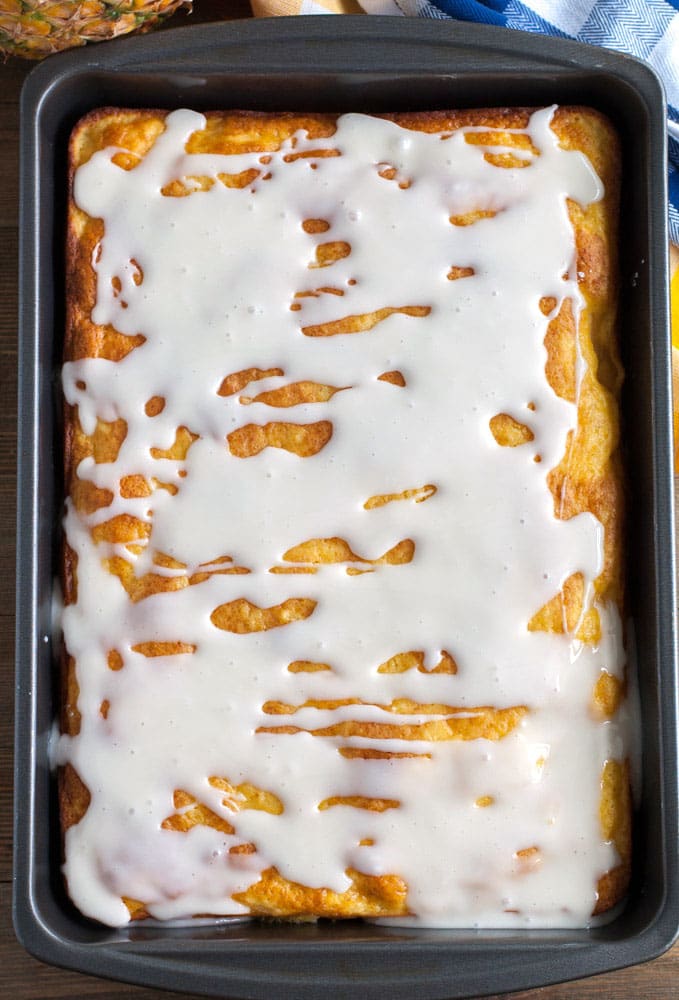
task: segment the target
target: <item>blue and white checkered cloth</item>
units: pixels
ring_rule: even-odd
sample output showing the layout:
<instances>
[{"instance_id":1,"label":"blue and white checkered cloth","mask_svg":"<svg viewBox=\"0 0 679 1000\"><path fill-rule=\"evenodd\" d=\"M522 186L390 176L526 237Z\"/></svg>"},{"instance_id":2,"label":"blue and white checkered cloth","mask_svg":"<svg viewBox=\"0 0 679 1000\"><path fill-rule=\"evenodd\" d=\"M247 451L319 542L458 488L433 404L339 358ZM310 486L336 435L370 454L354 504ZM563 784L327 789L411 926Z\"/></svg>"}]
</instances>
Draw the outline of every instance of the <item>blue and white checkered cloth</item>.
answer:
<instances>
[{"instance_id":1,"label":"blue and white checkered cloth","mask_svg":"<svg viewBox=\"0 0 679 1000\"><path fill-rule=\"evenodd\" d=\"M627 53L647 61L663 81L668 101L669 161L669 215L670 237L675 244L679 244L679 0L359 0L368 13L395 13L441 19L452 18L565 37Z\"/></svg>"}]
</instances>

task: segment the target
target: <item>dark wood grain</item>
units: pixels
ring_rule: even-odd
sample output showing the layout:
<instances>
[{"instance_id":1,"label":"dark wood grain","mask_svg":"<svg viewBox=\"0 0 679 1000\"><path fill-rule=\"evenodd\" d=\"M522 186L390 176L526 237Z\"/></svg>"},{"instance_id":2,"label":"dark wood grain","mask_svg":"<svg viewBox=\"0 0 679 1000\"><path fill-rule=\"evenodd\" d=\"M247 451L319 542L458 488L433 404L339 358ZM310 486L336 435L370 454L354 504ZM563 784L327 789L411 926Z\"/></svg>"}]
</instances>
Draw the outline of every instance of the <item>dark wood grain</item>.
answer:
<instances>
[{"instance_id":1,"label":"dark wood grain","mask_svg":"<svg viewBox=\"0 0 679 1000\"><path fill-rule=\"evenodd\" d=\"M92 998L99 1000L157 1000L169 994L114 983L45 966L28 955L15 939L11 922L11 868L13 682L13 641L16 427L16 381L17 249L19 92L31 64L12 59L0 66L0 564L4 568L0 578L0 676L3 682L0 703L0 996L21 1000L66 1000ZM679 996L679 945L653 963L588 980L515 994L516 1000L648 1000L664 1000ZM170 24L195 23L249 16L248 0L196 0L196 10L189 20L181 13ZM192 1000L191 994L173 994L181 1000Z\"/></svg>"}]
</instances>

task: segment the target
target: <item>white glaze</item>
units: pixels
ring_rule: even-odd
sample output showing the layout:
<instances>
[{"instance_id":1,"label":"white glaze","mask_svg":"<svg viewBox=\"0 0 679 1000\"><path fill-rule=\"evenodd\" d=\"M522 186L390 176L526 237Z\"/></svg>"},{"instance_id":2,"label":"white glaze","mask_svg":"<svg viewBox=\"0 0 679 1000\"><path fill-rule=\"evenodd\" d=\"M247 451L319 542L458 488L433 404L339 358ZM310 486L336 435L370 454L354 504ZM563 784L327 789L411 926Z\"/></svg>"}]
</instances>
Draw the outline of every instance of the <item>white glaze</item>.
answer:
<instances>
[{"instance_id":1,"label":"white glaze","mask_svg":"<svg viewBox=\"0 0 679 1000\"><path fill-rule=\"evenodd\" d=\"M62 384L87 433L101 420L126 419L128 435L114 463L81 462L78 475L114 492L113 504L86 518L67 503L65 535L78 557L78 602L62 611L65 642L78 667L80 734L58 740L54 761L72 763L92 794L86 816L67 832L65 870L71 894L84 913L115 926L129 918L120 895L139 899L160 919L245 912L232 898L273 864L289 880L342 891L350 884L345 870L398 874L408 883L408 905L420 923L433 926L585 926L594 904L597 878L618 860L598 827L599 778L605 760L623 755L623 723L595 721L590 708L593 687L603 668L620 677L624 662L616 608L599 607L604 634L597 650L575 643L571 636L528 632L526 623L576 570L590 582L601 569L602 528L591 515L556 521L545 475L560 459L576 408L556 397L545 380L541 296L567 297L580 309L566 196L586 204L602 196L601 184L583 155L559 148L547 110L533 114L527 131L539 153L525 169L498 169L483 159L486 147L465 143L464 132L431 136L357 114L341 117L334 137L313 143L299 133L293 149L337 148L341 156L285 162L289 141L265 168L273 175L240 191L220 184L183 198L162 197L160 188L174 178L261 169L258 155L187 155L183 144L205 121L192 111L174 112L147 157L130 173L112 164L112 148L96 154L75 174L75 200L83 210L104 221L93 320L147 340L119 363L90 359L65 364ZM528 706L523 722L503 741L416 742L254 733L257 727L290 724L312 731L345 719L424 722L432 715L398 716L381 708L397 697L464 708ZM152 565L153 552L164 552L195 569L227 553L249 576L224 576L133 604L101 560L115 553L135 564L135 573L182 574ZM413 562L350 577L344 565L320 566L316 575L272 575L287 549L309 538L344 537L359 555L374 560L405 537L417 545ZM316 456L304 458L270 447L245 460L230 455L225 436L246 423L333 421L333 438ZM209 615L218 605L242 597L266 608L292 597L311 597L318 605L307 620L251 635L235 635L212 626ZM197 827L187 834L160 829L179 787L235 824L234 837ZM91 539L90 527L124 511L152 523L151 543L141 555ZM238 400L301 379L350 388L324 402L283 409ZM211 774L273 790L285 805L283 815L225 809ZM430 306L428 317L393 315L365 333L306 337L303 328L385 307ZM378 674L377 666L398 652L423 649L430 669L445 648L457 660L458 674ZM489 431L489 418L502 411L531 426L535 441L517 448L499 448ZM127 501L118 494L119 479L134 473L176 484L180 492ZM378 814L348 807L316 808L329 795L359 795L399 799L401 807ZM266 715L262 704L352 697L367 702L330 711L304 707L291 716ZM225 398L216 393L226 374L254 366L285 371ZM182 463L151 458L150 447L168 448L181 424L200 436ZM438 492L422 504L408 499L365 511L367 498L432 483ZM344 759L341 746L370 746L431 756L391 761ZM148 659L131 648L152 639L196 644L195 653ZM352 254L329 267L309 269L317 244L348 241ZM517 873L514 853L538 845L542 863L529 874ZM481 206L499 214L466 227L450 225L449 218ZM289 673L287 663L302 659L328 662L333 672ZM294 293L331 285L345 293L300 299L302 311L290 311ZM309 217L329 220L329 232L310 237L300 224ZM386 163L412 183L406 190L378 175ZM148 418L143 405L155 394L167 399L162 415ZM376 379L379 373L397 369L405 375L405 389ZM105 658L113 647L123 653L124 668L113 673ZM474 277L448 281L452 265L474 267ZM254 855L228 855L229 846L253 841ZM485 809L473 804L487 794L496 801ZM98 712L103 699L111 701L106 721ZM132 259L145 276L137 287Z\"/></svg>"}]
</instances>

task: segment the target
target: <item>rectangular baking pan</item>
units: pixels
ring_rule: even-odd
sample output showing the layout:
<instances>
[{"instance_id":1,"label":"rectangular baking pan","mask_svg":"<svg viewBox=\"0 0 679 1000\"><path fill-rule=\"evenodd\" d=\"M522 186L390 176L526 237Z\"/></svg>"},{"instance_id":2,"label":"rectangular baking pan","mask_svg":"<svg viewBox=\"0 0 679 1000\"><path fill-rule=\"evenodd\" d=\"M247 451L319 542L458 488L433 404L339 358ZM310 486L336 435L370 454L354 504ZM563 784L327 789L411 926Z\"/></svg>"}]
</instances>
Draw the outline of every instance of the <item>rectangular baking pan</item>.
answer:
<instances>
[{"instance_id":1,"label":"rectangular baking pan","mask_svg":"<svg viewBox=\"0 0 679 1000\"><path fill-rule=\"evenodd\" d=\"M31 72L22 95L21 283L16 685L15 928L25 947L43 961L139 984L234 998L378 998L434 1000L529 988L606 971L653 958L672 945L679 923L677 795L677 700L675 646L675 601L666 207L666 143L663 89L650 69L636 60L572 42L470 24L393 18L305 17L215 24L97 46L49 59ZM346 922L294 925L236 922L181 928L147 925L111 930L81 918L65 897L60 874L60 843L53 780L48 767L48 739L56 712L51 613L61 510L57 379L62 347L66 147L70 129L82 114L98 106L374 111L517 105L539 106L554 102L589 104L608 114L621 134L623 153L621 350L627 373L623 403L629 482L629 612L636 642L642 722L642 787L635 823L634 877L627 902L612 922L592 930L528 931L425 930Z\"/></svg>"}]
</instances>

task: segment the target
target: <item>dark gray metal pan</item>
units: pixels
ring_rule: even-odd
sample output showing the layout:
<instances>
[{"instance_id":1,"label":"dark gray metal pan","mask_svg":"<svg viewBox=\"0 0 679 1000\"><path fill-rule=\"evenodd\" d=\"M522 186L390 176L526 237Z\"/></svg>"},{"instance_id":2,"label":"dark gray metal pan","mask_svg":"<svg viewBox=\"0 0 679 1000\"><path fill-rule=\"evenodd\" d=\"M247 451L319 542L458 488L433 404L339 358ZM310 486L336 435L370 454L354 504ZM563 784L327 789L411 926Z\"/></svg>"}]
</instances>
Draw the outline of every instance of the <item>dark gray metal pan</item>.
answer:
<instances>
[{"instance_id":1,"label":"dark gray metal pan","mask_svg":"<svg viewBox=\"0 0 679 1000\"><path fill-rule=\"evenodd\" d=\"M527 988L613 969L653 958L672 945L679 923L675 602L667 256L664 98L656 76L641 62L576 43L475 25L386 18L303 18L229 23L171 31L61 55L38 66L27 80L22 97L21 287L19 387L19 487L17 580L15 927L24 946L43 961L146 985L241 998L314 998L319 996L435 1000ZM66 899L60 876L60 841L48 755L48 736L56 711L50 613L60 510L56 375L60 363L63 319L63 242L66 190L66 146L70 128L83 113L98 106L380 111L474 106L543 105L551 102L588 104L608 114L621 134L624 157L622 221L622 352L628 375L622 404L630 483L629 578L630 610L636 638L643 731L643 788L635 825L634 877L627 903L613 922L590 931L431 931L375 926L354 922L295 926L237 923L176 929L153 925L111 930L82 919Z\"/></svg>"}]
</instances>

